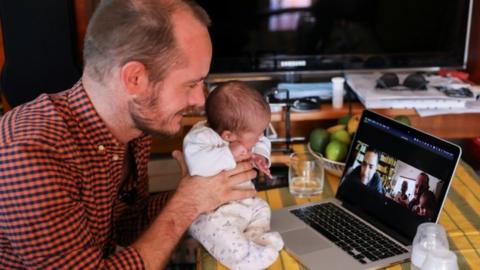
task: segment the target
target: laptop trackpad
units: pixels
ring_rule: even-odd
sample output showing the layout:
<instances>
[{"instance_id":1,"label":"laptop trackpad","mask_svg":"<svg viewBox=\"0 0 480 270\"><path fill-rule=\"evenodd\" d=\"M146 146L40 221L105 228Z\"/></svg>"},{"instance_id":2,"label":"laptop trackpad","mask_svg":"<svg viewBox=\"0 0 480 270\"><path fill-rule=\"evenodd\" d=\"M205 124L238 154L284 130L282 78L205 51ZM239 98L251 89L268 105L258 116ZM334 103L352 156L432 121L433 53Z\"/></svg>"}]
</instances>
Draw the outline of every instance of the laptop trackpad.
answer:
<instances>
[{"instance_id":1,"label":"laptop trackpad","mask_svg":"<svg viewBox=\"0 0 480 270\"><path fill-rule=\"evenodd\" d=\"M301 255L327 248L331 246L329 242L325 240L319 235L315 232L308 228L304 228L295 230L284 233L281 234L286 244L287 248L293 251L299 255Z\"/></svg>"}]
</instances>

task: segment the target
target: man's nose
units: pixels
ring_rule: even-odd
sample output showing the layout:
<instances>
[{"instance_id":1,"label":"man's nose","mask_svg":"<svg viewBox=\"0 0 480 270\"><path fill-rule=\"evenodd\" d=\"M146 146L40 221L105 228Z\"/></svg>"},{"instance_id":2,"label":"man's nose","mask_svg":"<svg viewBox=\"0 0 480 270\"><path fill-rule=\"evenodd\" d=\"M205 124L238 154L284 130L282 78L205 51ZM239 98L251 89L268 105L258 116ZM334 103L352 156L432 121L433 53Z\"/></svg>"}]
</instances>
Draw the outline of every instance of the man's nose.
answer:
<instances>
[{"instance_id":1,"label":"man's nose","mask_svg":"<svg viewBox=\"0 0 480 270\"><path fill-rule=\"evenodd\" d=\"M189 106L195 106L199 107L204 105L205 101L204 84L199 84L194 90L189 97Z\"/></svg>"}]
</instances>

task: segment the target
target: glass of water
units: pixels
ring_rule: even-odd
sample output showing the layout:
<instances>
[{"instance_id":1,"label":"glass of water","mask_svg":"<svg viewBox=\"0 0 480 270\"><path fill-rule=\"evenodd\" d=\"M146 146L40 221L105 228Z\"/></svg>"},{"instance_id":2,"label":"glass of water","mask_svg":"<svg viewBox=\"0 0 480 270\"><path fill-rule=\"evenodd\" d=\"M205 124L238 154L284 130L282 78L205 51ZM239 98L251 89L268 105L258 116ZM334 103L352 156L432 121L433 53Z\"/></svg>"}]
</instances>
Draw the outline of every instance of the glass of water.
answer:
<instances>
[{"instance_id":1,"label":"glass of water","mask_svg":"<svg viewBox=\"0 0 480 270\"><path fill-rule=\"evenodd\" d=\"M291 194L298 197L305 197L314 196L322 193L323 189L324 181L324 171L323 167L320 162L315 160L313 156L307 152L302 153L294 153L290 155L289 176L289 189Z\"/></svg>"}]
</instances>

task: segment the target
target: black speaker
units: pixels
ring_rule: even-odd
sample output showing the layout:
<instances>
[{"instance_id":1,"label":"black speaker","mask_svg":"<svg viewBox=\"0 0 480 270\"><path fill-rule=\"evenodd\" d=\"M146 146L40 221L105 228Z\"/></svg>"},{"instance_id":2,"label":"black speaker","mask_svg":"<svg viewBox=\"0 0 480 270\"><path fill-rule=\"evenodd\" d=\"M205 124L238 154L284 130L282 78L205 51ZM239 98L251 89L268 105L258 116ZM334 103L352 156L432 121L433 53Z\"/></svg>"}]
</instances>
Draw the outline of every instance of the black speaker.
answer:
<instances>
[{"instance_id":1,"label":"black speaker","mask_svg":"<svg viewBox=\"0 0 480 270\"><path fill-rule=\"evenodd\" d=\"M5 63L2 70L0 86L8 102L12 107L32 100L42 93L53 93L70 88L81 76L80 69L76 55L76 34L72 0L0 0L0 17L2 22L5 58Z\"/></svg>"}]
</instances>

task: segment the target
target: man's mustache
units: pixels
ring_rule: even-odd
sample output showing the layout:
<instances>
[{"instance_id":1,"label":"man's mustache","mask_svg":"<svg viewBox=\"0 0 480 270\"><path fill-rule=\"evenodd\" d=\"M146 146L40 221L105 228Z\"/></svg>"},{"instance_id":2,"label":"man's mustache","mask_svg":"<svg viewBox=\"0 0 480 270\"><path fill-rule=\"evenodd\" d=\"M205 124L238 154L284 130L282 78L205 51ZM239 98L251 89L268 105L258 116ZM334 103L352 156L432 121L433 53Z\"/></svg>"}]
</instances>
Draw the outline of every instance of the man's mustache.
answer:
<instances>
[{"instance_id":1,"label":"man's mustache","mask_svg":"<svg viewBox=\"0 0 480 270\"><path fill-rule=\"evenodd\" d=\"M205 112L204 107L205 106L188 106L188 107L181 110L176 114L180 114L184 116L189 115L204 115Z\"/></svg>"}]
</instances>

